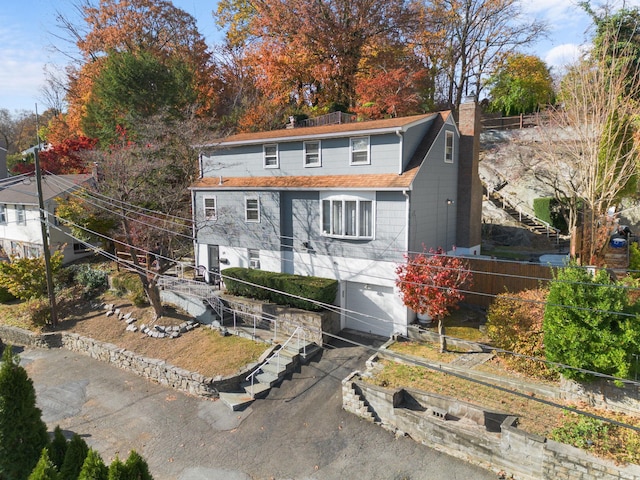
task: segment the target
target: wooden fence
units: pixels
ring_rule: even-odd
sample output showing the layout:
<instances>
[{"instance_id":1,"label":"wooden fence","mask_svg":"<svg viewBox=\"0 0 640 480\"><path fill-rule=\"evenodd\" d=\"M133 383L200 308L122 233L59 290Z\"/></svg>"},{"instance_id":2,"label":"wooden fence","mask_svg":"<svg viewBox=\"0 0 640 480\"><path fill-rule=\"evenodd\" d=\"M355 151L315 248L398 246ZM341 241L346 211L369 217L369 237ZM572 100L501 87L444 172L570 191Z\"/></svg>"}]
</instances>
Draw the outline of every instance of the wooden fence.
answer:
<instances>
[{"instance_id":1,"label":"wooden fence","mask_svg":"<svg viewBox=\"0 0 640 480\"><path fill-rule=\"evenodd\" d=\"M535 289L541 286L546 286L553 277L553 267L533 263L515 262L485 259L469 259L469 265L473 275L473 286L467 290L474 292L466 294L464 302L487 308L491 303L496 295L508 292L513 293L530 289Z\"/></svg>"},{"instance_id":2,"label":"wooden fence","mask_svg":"<svg viewBox=\"0 0 640 480\"><path fill-rule=\"evenodd\" d=\"M484 130L499 129L501 130L506 129L518 129L527 128L539 125L548 117L545 113L533 113L535 114L525 115L521 114L516 116L502 117L488 115L481 118L482 126Z\"/></svg>"}]
</instances>

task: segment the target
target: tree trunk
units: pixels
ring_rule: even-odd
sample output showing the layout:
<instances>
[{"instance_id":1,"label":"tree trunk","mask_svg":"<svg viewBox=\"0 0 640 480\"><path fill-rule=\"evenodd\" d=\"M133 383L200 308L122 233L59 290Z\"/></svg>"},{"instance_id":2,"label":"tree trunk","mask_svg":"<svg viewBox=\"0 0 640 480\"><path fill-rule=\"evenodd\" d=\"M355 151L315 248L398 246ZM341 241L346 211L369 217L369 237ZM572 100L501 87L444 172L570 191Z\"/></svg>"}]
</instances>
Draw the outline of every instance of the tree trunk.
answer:
<instances>
[{"instance_id":1,"label":"tree trunk","mask_svg":"<svg viewBox=\"0 0 640 480\"><path fill-rule=\"evenodd\" d=\"M154 310L155 319L157 320L159 318L163 315L163 308L161 300L160 291L156 281L152 280L151 282L147 282L147 284L145 288L145 292Z\"/></svg>"},{"instance_id":2,"label":"tree trunk","mask_svg":"<svg viewBox=\"0 0 640 480\"><path fill-rule=\"evenodd\" d=\"M447 342L445 333L445 329L444 322L442 318L438 318L438 331L440 343L440 353L445 353L447 350Z\"/></svg>"}]
</instances>

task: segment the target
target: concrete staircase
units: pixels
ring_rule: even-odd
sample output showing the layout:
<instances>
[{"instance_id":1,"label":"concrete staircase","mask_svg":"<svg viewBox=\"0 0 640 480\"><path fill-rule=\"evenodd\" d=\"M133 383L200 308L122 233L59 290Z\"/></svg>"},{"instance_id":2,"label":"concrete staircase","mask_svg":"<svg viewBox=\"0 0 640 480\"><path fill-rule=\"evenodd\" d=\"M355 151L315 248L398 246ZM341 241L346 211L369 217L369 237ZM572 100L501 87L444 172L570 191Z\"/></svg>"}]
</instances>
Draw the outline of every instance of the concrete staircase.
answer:
<instances>
[{"instance_id":1,"label":"concrete staircase","mask_svg":"<svg viewBox=\"0 0 640 480\"><path fill-rule=\"evenodd\" d=\"M286 376L296 370L299 365L308 363L321 349L317 344L304 341L299 342L292 336L282 346L274 351L264 362L257 366L241 385L241 391L235 392L219 392L219 399L233 411L241 410L245 408L258 398L265 398L271 388L281 383Z\"/></svg>"},{"instance_id":2,"label":"concrete staircase","mask_svg":"<svg viewBox=\"0 0 640 480\"><path fill-rule=\"evenodd\" d=\"M560 231L534 215L525 211L524 209L520 209L513 205L508 196L504 196L496 190L487 192L487 197L511 217L530 231L536 234L547 236L551 244L557 245L559 251L568 250L569 246L568 240L561 237Z\"/></svg>"},{"instance_id":3,"label":"concrete staircase","mask_svg":"<svg viewBox=\"0 0 640 480\"><path fill-rule=\"evenodd\" d=\"M358 390L354 388L349 388L346 392L343 387L343 408L348 411L357 415L367 421L374 423L381 424L380 420L374 411Z\"/></svg>"}]
</instances>

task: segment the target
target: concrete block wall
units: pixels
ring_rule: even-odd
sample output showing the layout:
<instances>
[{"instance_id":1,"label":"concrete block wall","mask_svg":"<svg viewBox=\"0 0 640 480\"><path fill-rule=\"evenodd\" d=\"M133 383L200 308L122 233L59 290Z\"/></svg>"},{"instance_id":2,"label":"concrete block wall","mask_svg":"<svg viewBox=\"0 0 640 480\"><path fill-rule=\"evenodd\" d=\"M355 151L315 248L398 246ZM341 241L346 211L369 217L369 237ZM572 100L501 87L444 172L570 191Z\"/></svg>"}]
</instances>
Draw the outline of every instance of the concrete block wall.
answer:
<instances>
[{"instance_id":1,"label":"concrete block wall","mask_svg":"<svg viewBox=\"0 0 640 480\"><path fill-rule=\"evenodd\" d=\"M367 375L354 372L342 381L343 408L350 413L367 418L360 406L363 401L372 409L384 429L408 435L415 440L445 453L494 471L502 471L520 480L556 479L561 480L628 480L640 478L640 465L619 465L570 446L551 441L545 438L516 429L517 418L509 415L486 411L476 406L447 397L408 389L387 389L370 384L363 380ZM446 418L432 414L440 410L446 412ZM416 402L406 409L407 397ZM502 420L497 429L492 427L494 420ZM487 417L494 419L487 423Z\"/></svg>"}]
</instances>

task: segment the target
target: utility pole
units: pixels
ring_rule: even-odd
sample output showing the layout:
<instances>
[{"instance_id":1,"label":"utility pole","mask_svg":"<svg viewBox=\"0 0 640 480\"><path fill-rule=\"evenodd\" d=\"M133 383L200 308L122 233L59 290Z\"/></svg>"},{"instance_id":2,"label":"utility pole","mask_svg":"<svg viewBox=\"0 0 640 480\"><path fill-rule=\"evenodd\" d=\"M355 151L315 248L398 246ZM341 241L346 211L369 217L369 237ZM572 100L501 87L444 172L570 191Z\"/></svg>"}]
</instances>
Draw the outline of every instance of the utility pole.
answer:
<instances>
[{"instance_id":1,"label":"utility pole","mask_svg":"<svg viewBox=\"0 0 640 480\"><path fill-rule=\"evenodd\" d=\"M48 227L42 190L42 176L39 157L40 145L39 133L36 130L37 142L37 146L34 150L36 183L40 217L41 230L43 247L43 253L45 264L45 269L49 302L50 306L51 320L52 327L56 328L58 323L57 312L51 264L51 256L49 246ZM38 121L37 104L36 106L36 125L38 131L39 128Z\"/></svg>"}]
</instances>

